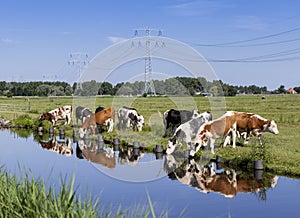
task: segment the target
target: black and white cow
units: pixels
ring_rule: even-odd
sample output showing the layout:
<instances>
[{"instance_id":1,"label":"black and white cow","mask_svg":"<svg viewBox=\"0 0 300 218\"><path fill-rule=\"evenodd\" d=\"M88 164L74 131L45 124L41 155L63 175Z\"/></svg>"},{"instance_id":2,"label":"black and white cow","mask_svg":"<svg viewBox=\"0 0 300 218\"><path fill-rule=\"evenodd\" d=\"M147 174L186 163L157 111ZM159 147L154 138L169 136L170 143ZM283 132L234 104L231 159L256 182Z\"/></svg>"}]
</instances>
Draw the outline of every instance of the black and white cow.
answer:
<instances>
[{"instance_id":1,"label":"black and white cow","mask_svg":"<svg viewBox=\"0 0 300 218\"><path fill-rule=\"evenodd\" d=\"M135 127L139 130L137 131L142 131L142 128L144 124L144 117L137 112L136 109L123 106L118 111L119 129L123 129L127 127L127 128L131 127L135 128Z\"/></svg>"},{"instance_id":2,"label":"black and white cow","mask_svg":"<svg viewBox=\"0 0 300 218\"><path fill-rule=\"evenodd\" d=\"M195 110L191 111L185 110L179 110L171 109L164 112L163 119L165 130L163 137L167 137L168 135L168 131L171 127L171 134L173 135L175 128L184 123L190 120L194 117L200 116L199 115L199 113Z\"/></svg>"},{"instance_id":3,"label":"black and white cow","mask_svg":"<svg viewBox=\"0 0 300 218\"><path fill-rule=\"evenodd\" d=\"M78 127L78 122L79 118L81 120L81 124L83 124L86 118L89 117L92 113L92 112L89 108L80 106L79 105L76 109L76 124Z\"/></svg>"},{"instance_id":4,"label":"black and white cow","mask_svg":"<svg viewBox=\"0 0 300 218\"><path fill-rule=\"evenodd\" d=\"M199 116L195 117L194 117L190 120L180 125L176 130L172 137L168 142L166 153L169 154L173 153L177 145L181 142L185 143L186 144L191 148L189 149L193 149L192 146L194 142L194 140L201 125L207 122L212 120L212 116L210 112L206 112L199 114Z\"/></svg>"}]
</instances>

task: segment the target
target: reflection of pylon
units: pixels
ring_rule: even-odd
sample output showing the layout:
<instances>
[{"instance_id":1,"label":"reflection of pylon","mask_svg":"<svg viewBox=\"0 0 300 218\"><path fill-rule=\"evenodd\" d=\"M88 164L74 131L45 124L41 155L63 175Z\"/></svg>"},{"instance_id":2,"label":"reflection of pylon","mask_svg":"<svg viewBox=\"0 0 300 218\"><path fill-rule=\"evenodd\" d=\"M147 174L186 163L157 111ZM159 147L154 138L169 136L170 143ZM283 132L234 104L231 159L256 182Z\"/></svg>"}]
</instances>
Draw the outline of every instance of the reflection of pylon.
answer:
<instances>
[{"instance_id":1,"label":"reflection of pylon","mask_svg":"<svg viewBox=\"0 0 300 218\"><path fill-rule=\"evenodd\" d=\"M144 83L145 85L144 89L144 93L154 95L156 95L155 89L152 77L152 67L151 48L151 40L150 31L158 31L158 35L161 36L162 33L161 30L145 28L143 29L136 29L135 32L135 36L139 35L138 34L138 30L141 30L146 32L146 38L147 36L146 44L146 48L145 53L146 51L145 58L145 79Z\"/></svg>"},{"instance_id":2,"label":"reflection of pylon","mask_svg":"<svg viewBox=\"0 0 300 218\"><path fill-rule=\"evenodd\" d=\"M69 65L76 65L78 68L79 79L78 82L78 88L82 90L82 83L79 82L81 77L81 74L83 69L88 63L88 55L86 53L80 52L73 52L75 53L70 53L70 60L68 62Z\"/></svg>"}]
</instances>

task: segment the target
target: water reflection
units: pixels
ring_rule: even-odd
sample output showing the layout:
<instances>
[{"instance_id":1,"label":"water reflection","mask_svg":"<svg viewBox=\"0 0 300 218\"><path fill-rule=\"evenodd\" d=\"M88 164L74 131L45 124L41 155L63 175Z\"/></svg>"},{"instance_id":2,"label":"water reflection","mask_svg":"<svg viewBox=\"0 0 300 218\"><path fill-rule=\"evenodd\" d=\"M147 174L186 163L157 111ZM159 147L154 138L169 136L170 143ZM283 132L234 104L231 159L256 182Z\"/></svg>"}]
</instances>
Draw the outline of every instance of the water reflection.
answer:
<instances>
[{"instance_id":1,"label":"water reflection","mask_svg":"<svg viewBox=\"0 0 300 218\"><path fill-rule=\"evenodd\" d=\"M74 151L73 153L72 140L69 138L62 137L60 136L58 137L52 134L39 134L35 135L34 133L34 139L40 144L42 148L59 154L64 155L69 157L73 155Z\"/></svg>"},{"instance_id":2,"label":"water reflection","mask_svg":"<svg viewBox=\"0 0 300 218\"><path fill-rule=\"evenodd\" d=\"M77 142L76 151L76 155L79 159L83 159L84 158L89 161L95 163L100 164L108 168L114 168L116 167L116 163L113 150L112 148L104 146L104 143L99 143L95 141L84 140L80 140Z\"/></svg>"},{"instance_id":3,"label":"water reflection","mask_svg":"<svg viewBox=\"0 0 300 218\"><path fill-rule=\"evenodd\" d=\"M208 193L215 192L229 198L235 197L239 193L256 193L259 199L266 200L266 193L267 189L276 187L278 177L267 174L263 175L263 171L255 172L245 172L224 166L224 167L218 162L203 158L199 161L188 158L188 153L176 153L164 156L161 152L159 159L156 154L150 154L154 157L145 163L145 156L150 155L143 150L132 146L119 146L119 143L113 145L109 142L104 140L102 136L95 140L91 140L87 138L76 141L69 138L66 139L60 135L59 137L49 134L43 134L41 135L35 135L35 140L39 142L42 148L55 152L62 155L69 156L73 155L72 140L74 143L76 152L75 152L77 159L84 159L94 164L97 164L96 168L106 173L115 178L122 178L126 180L137 181L143 181L167 175L170 180L177 180L183 184L190 186L203 193ZM158 165L153 171L156 175L150 175L150 168L156 159L161 161L165 173L161 173ZM139 166L141 171L133 171L139 169L132 166ZM107 171L104 169L114 169L114 171ZM139 178L137 175L143 175Z\"/></svg>"},{"instance_id":4,"label":"water reflection","mask_svg":"<svg viewBox=\"0 0 300 218\"><path fill-rule=\"evenodd\" d=\"M166 155L164 169L170 179L177 180L183 184L194 187L197 190L203 193L215 192L229 198L235 197L239 193L257 193L260 200L266 200L266 192L268 188L273 188L277 185L278 176L273 176L265 175L257 179L254 174L245 173L229 168L218 168L216 163L210 161L202 165L193 159L184 159L184 157L170 155Z\"/></svg>"}]
</instances>

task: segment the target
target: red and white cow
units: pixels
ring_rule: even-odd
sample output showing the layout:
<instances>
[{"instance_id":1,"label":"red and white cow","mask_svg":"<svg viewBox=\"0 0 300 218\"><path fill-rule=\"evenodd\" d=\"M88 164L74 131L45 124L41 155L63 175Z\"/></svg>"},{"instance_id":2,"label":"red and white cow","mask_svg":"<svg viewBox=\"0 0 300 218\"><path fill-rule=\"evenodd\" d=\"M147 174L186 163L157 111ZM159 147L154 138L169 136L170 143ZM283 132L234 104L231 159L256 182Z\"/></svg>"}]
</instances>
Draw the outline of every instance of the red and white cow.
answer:
<instances>
[{"instance_id":1,"label":"red and white cow","mask_svg":"<svg viewBox=\"0 0 300 218\"><path fill-rule=\"evenodd\" d=\"M103 126L107 126L109 125L108 131L106 132L112 132L115 118L115 110L111 107L102 110L96 113L91 114L89 118L88 116L85 121L79 130L80 138L83 138L85 133L88 131L86 130L90 128L92 129L92 133L95 134L97 126L98 125Z\"/></svg>"},{"instance_id":2,"label":"red and white cow","mask_svg":"<svg viewBox=\"0 0 300 218\"><path fill-rule=\"evenodd\" d=\"M232 137L232 147L235 148L236 144L236 139L237 131L246 133L245 142L246 144L251 134L258 136L261 143L261 132L269 132L274 134L278 134L279 132L277 128L277 125L274 120L268 120L258 115L250 113L231 111L227 111L224 115L217 119L213 121L207 123L201 126L197 134L195 142L196 142L195 150L191 151L191 155L193 155L198 151L201 146L205 146L209 145L211 147L211 151L214 155L214 143L217 138L226 137L226 138L223 144L223 147L230 143L230 134Z\"/></svg>"},{"instance_id":3,"label":"red and white cow","mask_svg":"<svg viewBox=\"0 0 300 218\"><path fill-rule=\"evenodd\" d=\"M67 105L67 106L60 107L43 114L41 116L39 119L40 121L45 120L49 120L51 123L52 121L53 126L55 126L57 121L60 120L66 119L65 125L70 124L71 120L72 112L72 106Z\"/></svg>"}]
</instances>

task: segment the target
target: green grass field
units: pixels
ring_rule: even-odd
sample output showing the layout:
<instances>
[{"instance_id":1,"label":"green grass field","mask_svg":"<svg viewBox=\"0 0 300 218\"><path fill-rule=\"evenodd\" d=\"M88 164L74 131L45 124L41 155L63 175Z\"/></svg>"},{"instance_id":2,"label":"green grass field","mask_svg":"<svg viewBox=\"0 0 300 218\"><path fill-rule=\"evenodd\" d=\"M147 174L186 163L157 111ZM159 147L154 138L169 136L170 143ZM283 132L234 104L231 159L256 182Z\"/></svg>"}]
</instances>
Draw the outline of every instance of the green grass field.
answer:
<instances>
[{"instance_id":1,"label":"green grass field","mask_svg":"<svg viewBox=\"0 0 300 218\"><path fill-rule=\"evenodd\" d=\"M223 102L226 110L244 111L258 114L265 118L274 120L278 123L279 135L275 135L268 133L264 133L263 140L264 144L263 149L259 147L256 139L252 138L248 146L246 147L239 146L235 149L228 147L220 149L216 143L216 154L222 156L228 160L239 162L250 162L256 158L260 158L264 159L266 168L278 174L300 176L300 103L300 95L266 95L264 100L260 95L247 95L243 96L227 97L222 102L222 99L199 97L189 98L171 97L173 98L163 97L134 98L116 97L94 97L90 98L84 97L79 98L65 97L49 97L45 98L31 97L29 101L25 101L25 97L15 97L9 99L5 97L0 98L0 105L9 104L14 105L15 110L0 110L0 117L10 119L15 119L20 115L25 113L30 115L31 119L36 119L43 113L63 105L71 105L76 106L80 105L87 106L93 109L98 106L108 107L112 106L116 109L124 105L134 107L145 117L146 126L144 131L140 133L119 132L115 130L110 134L104 134L104 137L119 137L123 140L131 142L135 140L141 141L148 145L158 143L165 145L168 140L161 138L163 131L163 124L159 114L170 108L191 109L197 107L200 112L208 110L213 112L213 119L218 118L224 108L221 109ZM22 111L24 112L17 111L18 107L29 108L30 105L30 112ZM203 154L209 155L209 151L204 151Z\"/></svg>"}]
</instances>

